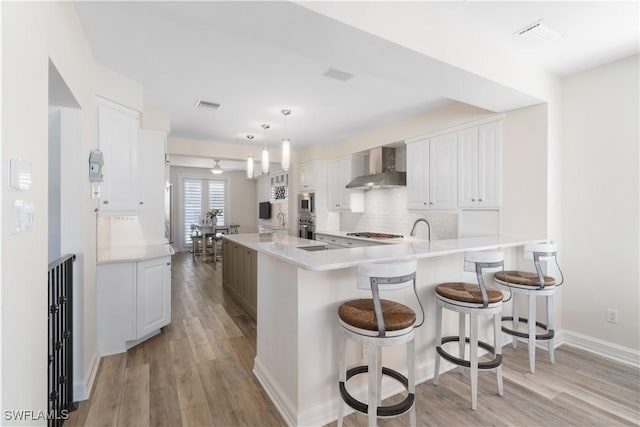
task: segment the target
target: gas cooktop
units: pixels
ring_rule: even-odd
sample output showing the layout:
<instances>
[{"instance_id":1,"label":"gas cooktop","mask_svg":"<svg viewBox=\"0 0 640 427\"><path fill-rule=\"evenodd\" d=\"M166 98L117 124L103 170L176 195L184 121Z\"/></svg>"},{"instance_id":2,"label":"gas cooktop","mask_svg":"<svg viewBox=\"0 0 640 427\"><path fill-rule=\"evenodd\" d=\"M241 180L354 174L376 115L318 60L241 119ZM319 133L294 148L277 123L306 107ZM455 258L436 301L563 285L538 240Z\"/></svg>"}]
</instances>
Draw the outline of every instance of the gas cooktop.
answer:
<instances>
[{"instance_id":1,"label":"gas cooktop","mask_svg":"<svg viewBox=\"0 0 640 427\"><path fill-rule=\"evenodd\" d=\"M403 238L403 236L401 235L389 234L385 233L367 232L351 232L346 234L348 236L376 239L384 239L399 238Z\"/></svg>"}]
</instances>

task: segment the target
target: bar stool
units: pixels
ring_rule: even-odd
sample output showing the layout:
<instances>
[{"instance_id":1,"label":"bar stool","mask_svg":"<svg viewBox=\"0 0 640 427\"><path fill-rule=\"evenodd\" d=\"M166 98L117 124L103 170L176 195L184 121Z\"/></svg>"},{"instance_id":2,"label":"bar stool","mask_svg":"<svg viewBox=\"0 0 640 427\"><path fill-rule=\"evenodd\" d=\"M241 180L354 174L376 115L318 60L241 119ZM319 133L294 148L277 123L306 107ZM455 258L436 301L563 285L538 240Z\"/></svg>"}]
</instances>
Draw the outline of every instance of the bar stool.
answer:
<instances>
[{"instance_id":1,"label":"bar stool","mask_svg":"<svg viewBox=\"0 0 640 427\"><path fill-rule=\"evenodd\" d=\"M368 414L369 426L377 426L377 417L391 417L410 412L410 426L416 426L415 407L415 354L414 329L422 325L424 321L424 311L416 289L416 260L384 263L368 263L358 265L357 284L358 288L371 291L372 298L351 300L342 304L338 311L340 323L339 334L339 392L344 402L357 411ZM381 350L383 346L398 345L407 344L407 377L396 371L381 365ZM412 309L402 304L380 298L379 292L385 290L399 290L412 285L422 314L422 321L416 325L416 314ZM408 391L408 396L400 403L388 406L381 406L381 384L383 375L391 377L404 385ZM346 370L346 344L348 338L368 348L368 364ZM368 402L364 403L354 398L346 389L346 382L354 376L368 372ZM339 404L338 427L342 427L344 404Z\"/></svg>"},{"instance_id":2,"label":"bar stool","mask_svg":"<svg viewBox=\"0 0 640 427\"><path fill-rule=\"evenodd\" d=\"M524 259L533 260L536 272L534 273L522 271L505 271L495 273L494 277L497 285L510 290L514 295L523 294L529 297L529 318L520 317L518 310L517 298L513 297L513 315L502 317L503 324L502 331L510 335L514 336L512 344L514 349L517 348L517 338L523 338L528 339L528 348L530 372L535 374L535 351L537 340L547 340L549 356L551 364L555 364L554 345L554 295L557 287L563 284L564 278L558 263L556 254L557 250L557 245L553 243L534 243L525 245L524 252ZM547 298L547 325L536 320L536 296L543 296ZM554 260L561 277L560 283L556 284L555 278L543 274L540 262ZM528 332L523 332L519 330L519 322L528 323ZM513 329L506 328L503 323L513 321ZM537 326L545 331L541 334L537 334Z\"/></svg>"},{"instance_id":3,"label":"bar stool","mask_svg":"<svg viewBox=\"0 0 640 427\"><path fill-rule=\"evenodd\" d=\"M465 254L464 271L475 271L478 284L459 282L448 282L436 286L436 353L434 379L433 384L438 384L441 357L461 367L470 369L471 397L471 406L474 411L477 407L477 384L478 370L496 369L498 395L503 396L501 336L500 325L503 295L501 291L486 288L484 277L485 271L493 271L504 268L504 253L496 251L487 252L469 252ZM494 347L487 343L478 340L478 315L494 315ZM442 337L442 321L443 307L459 313L459 335ZM478 346L494 354L492 361L478 362ZM450 342L458 342L459 357L454 356L443 349L442 345ZM470 336L466 338L465 329L465 322L467 313L470 317ZM465 359L465 343L469 343L469 360Z\"/></svg>"}]
</instances>

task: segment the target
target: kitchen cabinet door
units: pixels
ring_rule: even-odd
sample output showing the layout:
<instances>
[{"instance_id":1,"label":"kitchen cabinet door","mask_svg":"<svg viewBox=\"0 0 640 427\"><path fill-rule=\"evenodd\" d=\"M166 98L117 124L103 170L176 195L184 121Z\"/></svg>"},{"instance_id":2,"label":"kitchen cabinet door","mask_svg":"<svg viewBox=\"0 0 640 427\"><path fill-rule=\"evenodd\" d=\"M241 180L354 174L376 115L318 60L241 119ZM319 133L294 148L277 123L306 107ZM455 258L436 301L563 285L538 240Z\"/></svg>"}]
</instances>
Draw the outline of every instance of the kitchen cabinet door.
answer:
<instances>
[{"instance_id":1,"label":"kitchen cabinet door","mask_svg":"<svg viewBox=\"0 0 640 427\"><path fill-rule=\"evenodd\" d=\"M463 130L458 133L458 204L460 208L477 207L478 191L478 134L477 127Z\"/></svg>"},{"instance_id":2,"label":"kitchen cabinet door","mask_svg":"<svg viewBox=\"0 0 640 427\"><path fill-rule=\"evenodd\" d=\"M135 312L136 290L136 262L124 262L120 263L98 264L97 269L97 332L98 352L102 356L120 353L126 351L126 342L135 340L137 336Z\"/></svg>"},{"instance_id":3,"label":"kitchen cabinet door","mask_svg":"<svg viewBox=\"0 0 640 427\"><path fill-rule=\"evenodd\" d=\"M141 338L153 332L170 323L171 317L171 261L170 257L164 257L155 259L137 262L136 312L137 338Z\"/></svg>"},{"instance_id":4,"label":"kitchen cabinet door","mask_svg":"<svg viewBox=\"0 0 640 427\"><path fill-rule=\"evenodd\" d=\"M478 152L479 156L478 161L478 186L479 190L478 195L478 207L488 208L491 207L499 207L501 204L501 185L502 169L501 148L502 132L501 122L495 122L484 125L478 127Z\"/></svg>"},{"instance_id":5,"label":"kitchen cabinet door","mask_svg":"<svg viewBox=\"0 0 640 427\"><path fill-rule=\"evenodd\" d=\"M145 240L146 244L162 244L166 242L165 233L165 200L166 182L165 171L166 133L158 131L140 130L138 137L138 180L140 189L138 203L138 218Z\"/></svg>"},{"instance_id":6,"label":"kitchen cabinet door","mask_svg":"<svg viewBox=\"0 0 640 427\"><path fill-rule=\"evenodd\" d=\"M103 172L104 180L101 185L100 212L104 214L128 214L135 213L139 206L138 169L138 142L139 114L134 111L110 102L98 100L98 147L103 152L104 160Z\"/></svg>"},{"instance_id":7,"label":"kitchen cabinet door","mask_svg":"<svg viewBox=\"0 0 640 427\"><path fill-rule=\"evenodd\" d=\"M456 209L457 205L457 133L454 132L431 138L429 142L429 177L428 181L429 187L429 209Z\"/></svg>"},{"instance_id":8,"label":"kitchen cabinet door","mask_svg":"<svg viewBox=\"0 0 640 427\"><path fill-rule=\"evenodd\" d=\"M429 202L429 139L423 140L407 144L407 205L408 209L427 209Z\"/></svg>"},{"instance_id":9,"label":"kitchen cabinet door","mask_svg":"<svg viewBox=\"0 0 640 427\"><path fill-rule=\"evenodd\" d=\"M306 192L315 191L315 175L316 167L315 162L311 161L300 164L299 171L299 191Z\"/></svg>"},{"instance_id":10,"label":"kitchen cabinet door","mask_svg":"<svg viewBox=\"0 0 640 427\"><path fill-rule=\"evenodd\" d=\"M364 195L363 190L353 189L355 190L346 189L346 185L354 178L364 173L364 159L360 156L351 156L346 158L331 161L327 164L328 184L327 192L328 208L330 210L360 212L364 212Z\"/></svg>"},{"instance_id":11,"label":"kitchen cabinet door","mask_svg":"<svg viewBox=\"0 0 640 427\"><path fill-rule=\"evenodd\" d=\"M495 208L501 205L501 177L502 173L501 162L501 122L493 122L481 126L463 130L458 133L458 201L459 207L466 208Z\"/></svg>"}]
</instances>

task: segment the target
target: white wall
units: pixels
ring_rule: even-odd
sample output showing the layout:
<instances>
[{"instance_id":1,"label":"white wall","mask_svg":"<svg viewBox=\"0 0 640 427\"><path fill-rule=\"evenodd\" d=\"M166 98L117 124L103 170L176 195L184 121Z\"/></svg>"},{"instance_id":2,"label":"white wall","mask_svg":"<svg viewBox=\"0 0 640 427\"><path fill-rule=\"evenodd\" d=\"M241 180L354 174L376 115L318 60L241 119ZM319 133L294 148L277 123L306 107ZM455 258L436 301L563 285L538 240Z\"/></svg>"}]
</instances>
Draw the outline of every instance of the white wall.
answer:
<instances>
[{"instance_id":1,"label":"white wall","mask_svg":"<svg viewBox=\"0 0 640 427\"><path fill-rule=\"evenodd\" d=\"M502 234L509 235L530 236L536 238L547 237L547 155L548 151L547 146L548 135L547 130L547 107L545 103L535 106L512 111L506 114L503 123L503 179Z\"/></svg>"},{"instance_id":2,"label":"white wall","mask_svg":"<svg viewBox=\"0 0 640 427\"><path fill-rule=\"evenodd\" d=\"M48 68L51 60L81 108L80 119L81 145L71 158L69 166L81 175L72 189L78 197L76 209L77 220L73 225L77 230L82 249L77 260L83 293L80 302L84 309L81 319L76 319L84 328L82 360L76 360L83 375L75 380L87 386L96 361L95 312L95 270L96 222L90 186L87 176L87 160L91 149L96 147L96 127L95 98L97 94L138 109L142 107L142 90L140 85L96 65L73 4L66 2L2 2L2 143L0 164L7 164L10 158L21 158L31 161L33 173L32 190L20 192L9 190L5 185L0 189L2 210L1 237L1 281L2 303L1 321L2 329L1 382L2 410L30 409L35 410L46 409L47 371L46 361L47 349L47 250L48 171ZM35 224L32 232L13 234L13 205L15 200L24 200L35 205ZM62 247L65 243L64 227L68 225L62 217ZM46 424L42 421L25 421L25 425ZM63 210L65 205L65 188L62 188Z\"/></svg>"},{"instance_id":3,"label":"white wall","mask_svg":"<svg viewBox=\"0 0 640 427\"><path fill-rule=\"evenodd\" d=\"M563 265L567 279L563 294L563 326L565 330L613 343L636 350L640 350L640 334L639 217L639 116L639 56L632 57L574 75L563 80L564 100L563 120L564 136L563 183L562 190L564 205L562 220L564 248ZM607 323L607 308L619 310L620 324Z\"/></svg>"},{"instance_id":4,"label":"white wall","mask_svg":"<svg viewBox=\"0 0 640 427\"><path fill-rule=\"evenodd\" d=\"M209 169L178 167L171 167L170 175L173 186L173 209L172 213L173 223L172 240L177 250L183 250L182 244L183 240L182 221L182 202L183 198L182 189L182 178L196 178L219 179L227 180L227 200L228 206L225 211L225 221L240 225L239 233L254 233L257 229L258 206L257 201L256 180L247 181L245 172L241 171L225 172L220 175L213 175Z\"/></svg>"}]
</instances>

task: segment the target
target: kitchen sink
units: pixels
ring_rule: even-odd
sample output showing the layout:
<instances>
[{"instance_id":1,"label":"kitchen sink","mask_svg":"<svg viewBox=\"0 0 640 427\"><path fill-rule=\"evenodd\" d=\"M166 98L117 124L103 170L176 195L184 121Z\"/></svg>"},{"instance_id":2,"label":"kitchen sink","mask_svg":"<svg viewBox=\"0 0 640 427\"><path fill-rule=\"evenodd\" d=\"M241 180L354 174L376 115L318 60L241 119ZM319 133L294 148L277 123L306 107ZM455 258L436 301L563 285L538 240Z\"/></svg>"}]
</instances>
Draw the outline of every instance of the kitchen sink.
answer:
<instances>
[{"instance_id":1,"label":"kitchen sink","mask_svg":"<svg viewBox=\"0 0 640 427\"><path fill-rule=\"evenodd\" d=\"M300 246L296 248L308 251L320 251L332 249L334 248L331 248L326 245L317 245L313 246Z\"/></svg>"}]
</instances>

